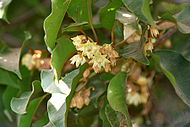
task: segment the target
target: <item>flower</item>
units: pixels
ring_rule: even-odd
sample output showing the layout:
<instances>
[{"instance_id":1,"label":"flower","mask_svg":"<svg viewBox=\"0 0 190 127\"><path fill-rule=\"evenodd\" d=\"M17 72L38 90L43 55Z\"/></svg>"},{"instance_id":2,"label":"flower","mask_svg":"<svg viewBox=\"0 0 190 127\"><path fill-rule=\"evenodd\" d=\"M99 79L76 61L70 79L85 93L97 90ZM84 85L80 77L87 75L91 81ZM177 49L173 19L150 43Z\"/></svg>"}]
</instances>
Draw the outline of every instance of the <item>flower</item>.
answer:
<instances>
[{"instance_id":1,"label":"flower","mask_svg":"<svg viewBox=\"0 0 190 127\"><path fill-rule=\"evenodd\" d=\"M151 53L154 48L152 42L151 43L150 41L146 43L144 47L144 48L145 53L148 49L149 51L150 49Z\"/></svg>"},{"instance_id":2,"label":"flower","mask_svg":"<svg viewBox=\"0 0 190 127\"><path fill-rule=\"evenodd\" d=\"M151 26L150 29L150 33L153 38L157 38L159 34L158 28L157 30L155 27Z\"/></svg>"},{"instance_id":3,"label":"flower","mask_svg":"<svg viewBox=\"0 0 190 127\"><path fill-rule=\"evenodd\" d=\"M109 64L111 62L105 57L108 55L96 55L98 56L94 56L93 58L89 63L94 65L92 67L97 74L100 70L101 68L102 67L106 68L108 66L105 64Z\"/></svg>"},{"instance_id":4,"label":"flower","mask_svg":"<svg viewBox=\"0 0 190 127\"><path fill-rule=\"evenodd\" d=\"M92 56L101 55L100 51L98 50L100 50L100 46L98 45L95 44L97 43L90 42L88 39L87 43L84 44L79 48L78 49L80 52L81 50L83 55L88 57L88 59L90 59L94 57Z\"/></svg>"},{"instance_id":5,"label":"flower","mask_svg":"<svg viewBox=\"0 0 190 127\"><path fill-rule=\"evenodd\" d=\"M119 57L118 53L115 51L111 45L112 44L104 44L100 50L100 51L102 54L106 54L111 63L112 66L115 66L116 64L116 58Z\"/></svg>"},{"instance_id":6,"label":"flower","mask_svg":"<svg viewBox=\"0 0 190 127\"><path fill-rule=\"evenodd\" d=\"M140 97L139 93L135 92L136 93L128 93L127 98L127 102L130 104L134 104L136 106L140 104L141 102L141 95Z\"/></svg>"},{"instance_id":7,"label":"flower","mask_svg":"<svg viewBox=\"0 0 190 127\"><path fill-rule=\"evenodd\" d=\"M86 61L85 57L80 54L76 54L78 55L74 55L70 60L71 60L71 64L75 64L76 62L76 67L78 67L81 63L81 65L85 63Z\"/></svg>"}]
</instances>

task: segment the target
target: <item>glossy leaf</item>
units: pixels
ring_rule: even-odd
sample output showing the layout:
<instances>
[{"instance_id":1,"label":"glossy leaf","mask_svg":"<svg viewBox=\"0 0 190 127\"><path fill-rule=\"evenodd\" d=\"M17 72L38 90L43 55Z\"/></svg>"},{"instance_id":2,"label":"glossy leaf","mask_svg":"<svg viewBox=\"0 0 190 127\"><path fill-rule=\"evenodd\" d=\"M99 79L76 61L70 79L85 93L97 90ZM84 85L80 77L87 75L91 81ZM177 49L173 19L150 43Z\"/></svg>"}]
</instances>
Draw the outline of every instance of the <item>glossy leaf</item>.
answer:
<instances>
[{"instance_id":1,"label":"glossy leaf","mask_svg":"<svg viewBox=\"0 0 190 127\"><path fill-rule=\"evenodd\" d=\"M57 40L58 44L54 50L53 49L52 55L51 64L54 71L55 77L58 80L61 73L62 68L64 64L68 58L75 50L75 48L71 40L68 39L64 37L61 38Z\"/></svg>"},{"instance_id":2,"label":"glossy leaf","mask_svg":"<svg viewBox=\"0 0 190 127\"><path fill-rule=\"evenodd\" d=\"M107 28L107 29L111 30L114 23L116 12L116 10L120 8L122 4L122 1L120 0L109 0L108 4L104 7L100 9L99 13L100 17L100 21L103 27Z\"/></svg>"},{"instance_id":3,"label":"glossy leaf","mask_svg":"<svg viewBox=\"0 0 190 127\"><path fill-rule=\"evenodd\" d=\"M38 97L40 98L37 98L31 101L29 105L28 104L27 113L19 116L18 119L18 127L30 127L32 122L32 119L36 111L36 110L38 107L41 101L42 97Z\"/></svg>"},{"instance_id":4,"label":"glossy leaf","mask_svg":"<svg viewBox=\"0 0 190 127\"><path fill-rule=\"evenodd\" d=\"M176 91L176 92L181 99L189 106L190 106L190 92L189 94L190 86L189 87L190 82L189 77L190 73L189 68L190 70L190 62L186 60L183 56L175 52L167 50L161 50L153 53L152 55L156 62L160 65L161 69L168 79L169 79Z\"/></svg>"},{"instance_id":5,"label":"glossy leaf","mask_svg":"<svg viewBox=\"0 0 190 127\"><path fill-rule=\"evenodd\" d=\"M185 33L185 34L190 33L190 21L189 23L190 19L190 6L187 6L185 9L174 16L175 17L177 22L177 26L180 31L180 32Z\"/></svg>"},{"instance_id":6,"label":"glossy leaf","mask_svg":"<svg viewBox=\"0 0 190 127\"><path fill-rule=\"evenodd\" d=\"M8 6L11 2L13 0L1 0L0 3L0 19L2 19L6 21L7 23L8 21L7 16L6 15L8 7Z\"/></svg>"},{"instance_id":7,"label":"glossy leaf","mask_svg":"<svg viewBox=\"0 0 190 127\"><path fill-rule=\"evenodd\" d=\"M32 85L32 91L30 91L22 93L20 97L18 98L13 97L11 101L11 108L15 113L20 114L24 114L26 113L26 109L29 101L32 95L35 93L39 92L41 90L40 83L39 81L34 81Z\"/></svg>"},{"instance_id":8,"label":"glossy leaf","mask_svg":"<svg viewBox=\"0 0 190 127\"><path fill-rule=\"evenodd\" d=\"M146 23L150 24L151 25L155 25L154 21L151 14L149 4L149 0L122 0L125 6L138 17L138 18Z\"/></svg>"},{"instance_id":9,"label":"glossy leaf","mask_svg":"<svg viewBox=\"0 0 190 127\"><path fill-rule=\"evenodd\" d=\"M0 53L0 68L2 68L15 73L17 74L19 78L22 78L20 73L19 66L20 58L21 54L27 43L27 41L31 39L31 36L29 32L25 32L25 39L23 43L21 48L9 48L8 51L4 52L5 53Z\"/></svg>"},{"instance_id":10,"label":"glossy leaf","mask_svg":"<svg viewBox=\"0 0 190 127\"><path fill-rule=\"evenodd\" d=\"M51 0L52 4L52 11L50 15L45 19L44 23L45 39L46 45L52 50L54 49L57 36L59 30L63 19L70 3L72 1L70 0Z\"/></svg>"},{"instance_id":11,"label":"glossy leaf","mask_svg":"<svg viewBox=\"0 0 190 127\"><path fill-rule=\"evenodd\" d=\"M89 22L88 11L87 4L87 0L72 0L69 7L67 12L69 16L70 17L77 23L85 22ZM89 0L89 5L90 9L91 7L90 1L92 0Z\"/></svg>"},{"instance_id":12,"label":"glossy leaf","mask_svg":"<svg viewBox=\"0 0 190 127\"><path fill-rule=\"evenodd\" d=\"M107 99L111 107L112 108L116 111L121 112L128 120L129 121L130 121L126 100L126 94L125 90L127 74L126 72L122 72L118 73L110 82L107 90ZM131 126L133 125L129 125L127 126ZM131 124L130 122L129 124Z\"/></svg>"},{"instance_id":13,"label":"glossy leaf","mask_svg":"<svg viewBox=\"0 0 190 127\"><path fill-rule=\"evenodd\" d=\"M142 37L140 42L134 42L129 44L123 49L119 50L120 55L123 56L124 59L132 58L138 61L139 62L144 63L142 64L148 65L149 63L149 61L144 54L144 49L145 39L146 38Z\"/></svg>"}]
</instances>

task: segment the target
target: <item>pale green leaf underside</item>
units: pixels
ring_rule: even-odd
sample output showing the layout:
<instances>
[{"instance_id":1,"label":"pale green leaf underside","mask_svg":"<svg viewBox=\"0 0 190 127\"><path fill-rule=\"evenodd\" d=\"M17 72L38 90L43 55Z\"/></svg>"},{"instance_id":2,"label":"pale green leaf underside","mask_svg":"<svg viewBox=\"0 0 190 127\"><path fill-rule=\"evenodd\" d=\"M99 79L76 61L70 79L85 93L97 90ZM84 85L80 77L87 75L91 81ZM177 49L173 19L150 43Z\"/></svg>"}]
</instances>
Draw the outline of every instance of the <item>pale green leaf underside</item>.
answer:
<instances>
[{"instance_id":1,"label":"pale green leaf underside","mask_svg":"<svg viewBox=\"0 0 190 127\"><path fill-rule=\"evenodd\" d=\"M35 92L40 90L40 82L38 81L34 81L32 84L32 91L30 91L22 93L20 97L19 98L13 97L11 101L11 108L15 113L20 114L24 114L26 113L26 109L29 101L34 92L37 93Z\"/></svg>"},{"instance_id":2,"label":"pale green leaf underside","mask_svg":"<svg viewBox=\"0 0 190 127\"><path fill-rule=\"evenodd\" d=\"M8 21L6 14L8 7L8 6L11 2L13 0L0 0L0 19L2 19L6 21L7 23Z\"/></svg>"}]
</instances>

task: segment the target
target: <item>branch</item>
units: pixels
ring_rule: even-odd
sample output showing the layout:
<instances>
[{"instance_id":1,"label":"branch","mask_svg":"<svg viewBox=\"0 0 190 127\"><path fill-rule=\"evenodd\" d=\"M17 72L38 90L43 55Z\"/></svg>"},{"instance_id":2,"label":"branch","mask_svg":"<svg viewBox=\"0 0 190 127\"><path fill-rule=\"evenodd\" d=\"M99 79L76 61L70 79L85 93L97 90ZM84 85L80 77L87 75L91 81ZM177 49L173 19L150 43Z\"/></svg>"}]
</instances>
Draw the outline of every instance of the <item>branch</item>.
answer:
<instances>
[{"instance_id":1,"label":"branch","mask_svg":"<svg viewBox=\"0 0 190 127\"><path fill-rule=\"evenodd\" d=\"M92 16L92 14L90 10L89 4L89 0L87 0L87 4L88 12L89 22L92 30L97 43L98 43L98 39L94 28L92 22L91 14Z\"/></svg>"},{"instance_id":2,"label":"branch","mask_svg":"<svg viewBox=\"0 0 190 127\"><path fill-rule=\"evenodd\" d=\"M161 43L165 40L170 36L176 32L177 31L177 27L175 26L173 27L164 34L163 36L156 40L155 46L156 46Z\"/></svg>"}]
</instances>

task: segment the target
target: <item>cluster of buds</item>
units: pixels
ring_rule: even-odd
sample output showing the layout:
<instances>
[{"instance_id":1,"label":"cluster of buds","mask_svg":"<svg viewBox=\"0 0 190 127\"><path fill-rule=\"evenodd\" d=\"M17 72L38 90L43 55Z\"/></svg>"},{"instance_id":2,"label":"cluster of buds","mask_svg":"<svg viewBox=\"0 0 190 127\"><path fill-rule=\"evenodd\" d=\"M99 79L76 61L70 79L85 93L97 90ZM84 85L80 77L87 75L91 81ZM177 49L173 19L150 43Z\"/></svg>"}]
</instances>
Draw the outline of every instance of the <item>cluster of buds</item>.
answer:
<instances>
[{"instance_id":1,"label":"cluster of buds","mask_svg":"<svg viewBox=\"0 0 190 127\"><path fill-rule=\"evenodd\" d=\"M89 95L90 97L90 91L91 89L94 90L96 89L93 87L89 87L88 89L82 90L77 93L75 93L74 97L71 99L70 108L75 108L75 107L79 109L81 109L84 105L88 106L90 102Z\"/></svg>"},{"instance_id":2,"label":"cluster of buds","mask_svg":"<svg viewBox=\"0 0 190 127\"><path fill-rule=\"evenodd\" d=\"M45 69L50 68L50 59L46 58L47 59L41 59L42 51L38 50L34 50L34 51L27 53L24 55L23 56L21 62L21 64L27 67L29 71L30 70L35 69L41 70L42 68Z\"/></svg>"},{"instance_id":3,"label":"cluster of buds","mask_svg":"<svg viewBox=\"0 0 190 127\"><path fill-rule=\"evenodd\" d=\"M137 65L134 69L129 75L127 83L127 87L126 92L127 94L126 99L129 105L130 104L134 105L136 106L142 103L142 104L146 104L148 101L148 99L150 95L149 90L148 92L149 76L148 78L143 75L142 76L142 71L140 66Z\"/></svg>"},{"instance_id":4,"label":"cluster of buds","mask_svg":"<svg viewBox=\"0 0 190 127\"><path fill-rule=\"evenodd\" d=\"M102 46L98 45L97 43L90 40L85 36L84 35L81 35L71 38L73 40L73 44L74 44L77 50L77 54L73 56L70 60L71 60L71 64L76 64L76 67L78 67L86 62L87 62L91 65L92 65L93 70L97 73L100 72L100 71L102 67L104 68L106 72L111 71L111 66L115 66L116 64L116 58L118 57L118 53L115 51L111 45L112 44L105 44Z\"/></svg>"}]
</instances>

